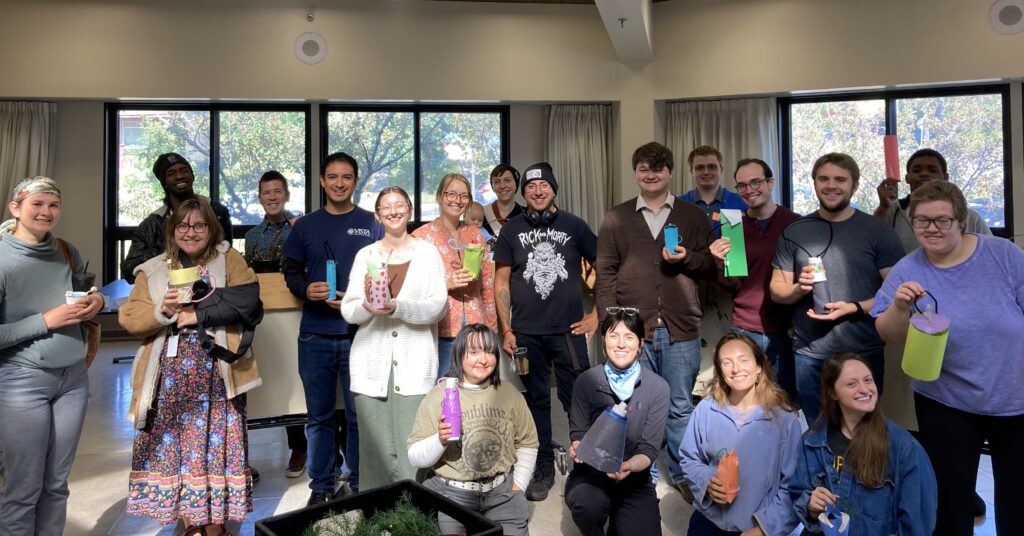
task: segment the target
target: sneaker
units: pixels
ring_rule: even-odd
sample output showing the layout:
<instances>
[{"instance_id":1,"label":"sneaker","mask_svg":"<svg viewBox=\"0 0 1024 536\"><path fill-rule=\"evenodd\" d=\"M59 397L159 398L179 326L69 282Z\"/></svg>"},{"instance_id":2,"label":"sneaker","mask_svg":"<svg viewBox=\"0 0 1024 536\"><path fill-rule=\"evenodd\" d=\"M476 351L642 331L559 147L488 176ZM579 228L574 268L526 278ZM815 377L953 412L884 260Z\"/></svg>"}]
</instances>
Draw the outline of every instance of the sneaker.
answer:
<instances>
[{"instance_id":1,"label":"sneaker","mask_svg":"<svg viewBox=\"0 0 1024 536\"><path fill-rule=\"evenodd\" d=\"M549 463L537 467L527 488L526 493L526 498L531 501L542 501L546 499L550 490L553 486L554 482L554 469L553 464Z\"/></svg>"},{"instance_id":2,"label":"sneaker","mask_svg":"<svg viewBox=\"0 0 1024 536\"><path fill-rule=\"evenodd\" d=\"M293 450L291 454L285 474L286 478L297 478L303 475L306 469L305 465L306 463L306 453L295 450Z\"/></svg>"},{"instance_id":3,"label":"sneaker","mask_svg":"<svg viewBox=\"0 0 1024 536\"><path fill-rule=\"evenodd\" d=\"M986 514L987 506L983 499L975 491L974 498L974 517L984 517Z\"/></svg>"},{"instance_id":4,"label":"sneaker","mask_svg":"<svg viewBox=\"0 0 1024 536\"><path fill-rule=\"evenodd\" d=\"M684 482L675 483L677 488L681 493L683 498L688 504L693 505L695 500L695 499L689 487Z\"/></svg>"},{"instance_id":5,"label":"sneaker","mask_svg":"<svg viewBox=\"0 0 1024 536\"><path fill-rule=\"evenodd\" d=\"M332 492L325 490L313 490L307 502L307 506L313 506L321 504L328 502L332 500Z\"/></svg>"},{"instance_id":6,"label":"sneaker","mask_svg":"<svg viewBox=\"0 0 1024 536\"><path fill-rule=\"evenodd\" d=\"M252 483L255 486L260 480L260 474L256 468L249 466L250 471L251 475Z\"/></svg>"}]
</instances>

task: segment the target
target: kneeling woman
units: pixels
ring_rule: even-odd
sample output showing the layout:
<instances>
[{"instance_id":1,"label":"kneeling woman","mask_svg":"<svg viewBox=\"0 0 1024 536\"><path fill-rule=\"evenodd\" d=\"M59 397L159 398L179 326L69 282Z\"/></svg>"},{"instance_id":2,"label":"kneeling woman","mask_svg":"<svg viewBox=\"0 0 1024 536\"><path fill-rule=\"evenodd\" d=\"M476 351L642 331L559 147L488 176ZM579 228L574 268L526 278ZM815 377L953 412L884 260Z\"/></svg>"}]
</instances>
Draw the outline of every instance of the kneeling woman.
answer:
<instances>
[{"instance_id":1,"label":"kneeling woman","mask_svg":"<svg viewBox=\"0 0 1024 536\"><path fill-rule=\"evenodd\" d=\"M714 354L714 376L707 396L695 407L680 448L681 465L686 482L695 497L695 511L691 517L688 532L691 536L735 534L746 536L789 534L797 524L790 500L789 485L795 471L801 436L800 425L787 400L785 392L774 382L770 365L763 350L745 335L728 333L719 341ZM735 450L739 463L738 489L730 490L717 476L717 464L720 454Z\"/></svg>"},{"instance_id":2,"label":"kneeling woman","mask_svg":"<svg viewBox=\"0 0 1024 536\"><path fill-rule=\"evenodd\" d=\"M524 398L514 387L500 382L498 367L499 347L495 334L484 324L471 324L461 329L454 340L449 376L458 379L461 412L461 439L451 442L452 424L445 421L441 408L444 392L443 381L433 388L420 403L413 429L408 439L408 457L413 466L421 468L432 467L435 474L424 484L469 510L476 511L502 526L504 535L528 535L529 509L524 492L533 473L538 444L536 428ZM462 533L466 529L451 517L438 513L441 533Z\"/></svg>"},{"instance_id":3,"label":"kneeling woman","mask_svg":"<svg viewBox=\"0 0 1024 536\"><path fill-rule=\"evenodd\" d=\"M807 533L820 531L819 516L829 505L850 516L849 534L931 535L935 526L937 503L936 479L927 455L918 442L906 431L885 418L877 407L878 396L871 370L865 360L856 354L845 352L829 358L822 367L823 417L805 434L795 477L790 489L795 510Z\"/></svg>"},{"instance_id":4,"label":"kneeling woman","mask_svg":"<svg viewBox=\"0 0 1024 536\"><path fill-rule=\"evenodd\" d=\"M604 335L605 364L596 366L583 373L574 384L569 423L571 444L569 454L575 463L566 483L565 501L571 512L575 524L583 535L603 535L605 522L611 517L611 526L617 534L661 535L661 526L658 499L651 479L650 467L665 444L664 432L668 412L669 388L665 381L647 368L642 368L638 360L644 333L643 322L637 309L613 307L608 309L601 330ZM627 427L624 457L620 471L613 473L602 472L581 462L576 456L581 440L605 409L621 402L627 402Z\"/></svg>"}]
</instances>

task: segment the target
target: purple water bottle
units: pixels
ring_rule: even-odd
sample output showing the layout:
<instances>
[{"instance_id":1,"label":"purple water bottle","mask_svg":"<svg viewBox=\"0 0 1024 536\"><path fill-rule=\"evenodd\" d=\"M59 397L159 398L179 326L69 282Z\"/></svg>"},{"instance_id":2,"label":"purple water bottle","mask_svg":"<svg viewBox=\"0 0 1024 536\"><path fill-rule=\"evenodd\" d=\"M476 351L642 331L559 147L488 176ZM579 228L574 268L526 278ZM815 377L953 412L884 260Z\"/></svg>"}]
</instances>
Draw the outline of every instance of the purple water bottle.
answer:
<instances>
[{"instance_id":1,"label":"purple water bottle","mask_svg":"<svg viewBox=\"0 0 1024 536\"><path fill-rule=\"evenodd\" d=\"M445 378L444 397L442 404L442 413L444 417L444 421L452 426L452 432L449 441L459 441L461 436L461 421L462 415L457 382L457 378Z\"/></svg>"}]
</instances>

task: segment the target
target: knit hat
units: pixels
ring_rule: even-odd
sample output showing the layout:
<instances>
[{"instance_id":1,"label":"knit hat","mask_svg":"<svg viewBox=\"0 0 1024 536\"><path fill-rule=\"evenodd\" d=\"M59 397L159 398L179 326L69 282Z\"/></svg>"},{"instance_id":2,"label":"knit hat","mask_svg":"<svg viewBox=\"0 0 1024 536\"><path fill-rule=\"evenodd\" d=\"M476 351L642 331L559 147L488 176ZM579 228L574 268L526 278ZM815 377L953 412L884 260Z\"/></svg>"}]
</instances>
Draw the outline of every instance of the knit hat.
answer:
<instances>
[{"instance_id":1,"label":"knit hat","mask_svg":"<svg viewBox=\"0 0 1024 536\"><path fill-rule=\"evenodd\" d=\"M554 193L557 195L558 187L551 165L546 162L540 162L530 166L523 172L522 177L521 194L525 196L526 185L535 180L543 180L549 183Z\"/></svg>"},{"instance_id":2,"label":"knit hat","mask_svg":"<svg viewBox=\"0 0 1024 536\"><path fill-rule=\"evenodd\" d=\"M174 152L170 153L161 154L157 159L153 166L153 173L162 185L164 182L165 176L167 169L176 164L180 163L184 163L190 170L194 172L192 166L185 158Z\"/></svg>"}]
</instances>

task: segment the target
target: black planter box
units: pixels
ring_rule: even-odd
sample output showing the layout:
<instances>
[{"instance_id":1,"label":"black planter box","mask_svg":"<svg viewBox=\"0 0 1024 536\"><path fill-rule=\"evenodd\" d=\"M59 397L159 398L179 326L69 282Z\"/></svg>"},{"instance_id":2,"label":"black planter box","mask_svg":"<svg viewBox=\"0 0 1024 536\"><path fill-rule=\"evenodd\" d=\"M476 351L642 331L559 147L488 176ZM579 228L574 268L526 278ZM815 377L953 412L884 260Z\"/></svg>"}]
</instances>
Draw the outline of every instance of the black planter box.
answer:
<instances>
[{"instance_id":1,"label":"black planter box","mask_svg":"<svg viewBox=\"0 0 1024 536\"><path fill-rule=\"evenodd\" d=\"M503 532L498 525L479 514L465 509L437 493L411 480L406 480L389 485L362 492L318 505L309 507L264 519L255 523L256 534L264 536L285 536L300 535L311 524L322 519L331 511L338 513L343 511L362 510L365 518L370 518L379 511L385 511L393 508L404 493L408 493L413 504L429 515L440 511L453 518L465 526L467 536L500 536Z\"/></svg>"}]
</instances>

